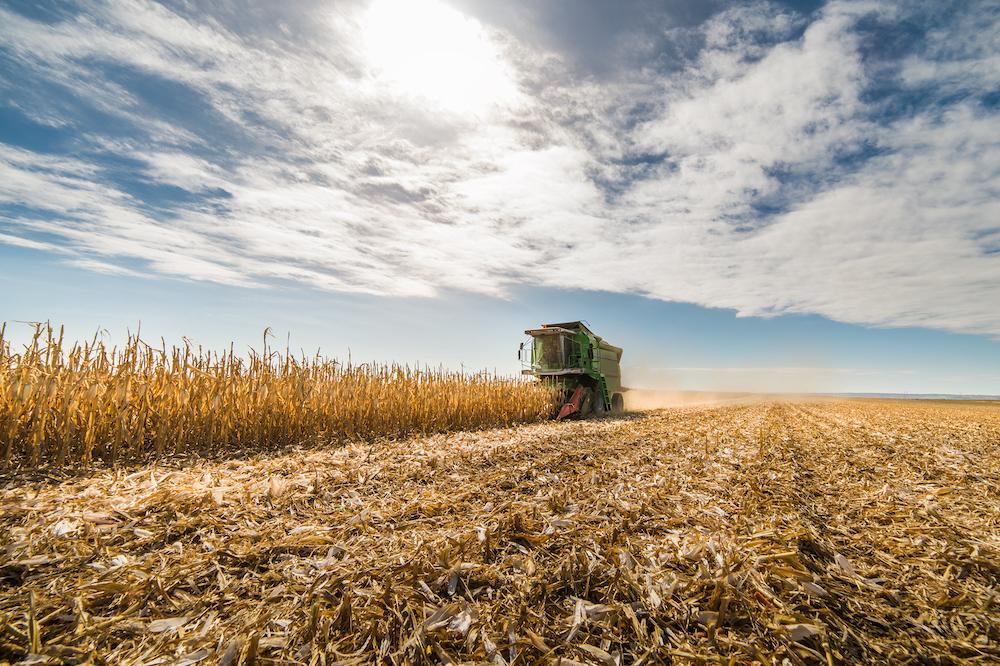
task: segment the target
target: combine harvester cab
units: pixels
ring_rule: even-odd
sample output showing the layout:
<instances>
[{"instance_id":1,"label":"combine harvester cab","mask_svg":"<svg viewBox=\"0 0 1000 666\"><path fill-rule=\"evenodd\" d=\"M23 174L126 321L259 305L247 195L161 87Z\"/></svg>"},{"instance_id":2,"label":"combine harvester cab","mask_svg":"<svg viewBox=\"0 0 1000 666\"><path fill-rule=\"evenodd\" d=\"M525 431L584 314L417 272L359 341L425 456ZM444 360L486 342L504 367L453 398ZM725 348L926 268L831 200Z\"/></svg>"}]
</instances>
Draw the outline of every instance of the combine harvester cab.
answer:
<instances>
[{"instance_id":1,"label":"combine harvester cab","mask_svg":"<svg viewBox=\"0 0 1000 666\"><path fill-rule=\"evenodd\" d=\"M580 321L544 324L540 328L525 330L532 340L520 345L519 358L526 367L523 371L555 386L562 394L562 405L555 419L562 419L574 416L581 418L592 414L599 416L609 411L620 412L625 410L621 384L620 360L623 350L607 342L592 332Z\"/></svg>"}]
</instances>

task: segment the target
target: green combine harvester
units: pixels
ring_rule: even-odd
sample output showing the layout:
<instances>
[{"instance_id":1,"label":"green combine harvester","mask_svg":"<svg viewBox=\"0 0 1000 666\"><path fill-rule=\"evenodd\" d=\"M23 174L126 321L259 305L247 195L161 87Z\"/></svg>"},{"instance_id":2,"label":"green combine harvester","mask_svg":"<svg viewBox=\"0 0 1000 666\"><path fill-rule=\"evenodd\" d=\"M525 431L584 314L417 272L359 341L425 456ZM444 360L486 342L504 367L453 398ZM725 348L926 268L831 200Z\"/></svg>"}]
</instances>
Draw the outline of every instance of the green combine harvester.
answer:
<instances>
[{"instance_id":1,"label":"green combine harvester","mask_svg":"<svg viewBox=\"0 0 1000 666\"><path fill-rule=\"evenodd\" d=\"M620 361L622 349L610 344L592 332L580 321L544 324L539 328L526 330L525 334L531 336L531 341L520 344L519 359L527 367L521 372L532 375L557 387L562 393L562 406L556 416L557 421L573 416L582 418L592 414L596 416L609 412L623 412L624 404L621 383Z\"/></svg>"}]
</instances>

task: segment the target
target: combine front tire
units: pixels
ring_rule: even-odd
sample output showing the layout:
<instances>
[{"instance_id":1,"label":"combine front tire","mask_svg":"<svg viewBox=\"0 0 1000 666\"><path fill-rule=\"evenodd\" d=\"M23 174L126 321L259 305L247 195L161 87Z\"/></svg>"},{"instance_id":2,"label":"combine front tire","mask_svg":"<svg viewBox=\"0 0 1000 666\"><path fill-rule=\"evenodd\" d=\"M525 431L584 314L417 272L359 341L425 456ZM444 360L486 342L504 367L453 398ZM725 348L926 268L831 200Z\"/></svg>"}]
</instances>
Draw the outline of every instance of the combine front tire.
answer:
<instances>
[{"instance_id":1,"label":"combine front tire","mask_svg":"<svg viewBox=\"0 0 1000 666\"><path fill-rule=\"evenodd\" d=\"M581 418L588 416L595 404L595 398L594 391L590 388L584 388L584 393L579 412Z\"/></svg>"},{"instance_id":2,"label":"combine front tire","mask_svg":"<svg viewBox=\"0 0 1000 666\"><path fill-rule=\"evenodd\" d=\"M603 396L601 393L600 389L593 389L593 415L596 417L602 417L606 412Z\"/></svg>"},{"instance_id":3,"label":"combine front tire","mask_svg":"<svg viewBox=\"0 0 1000 666\"><path fill-rule=\"evenodd\" d=\"M617 413L622 413L624 410L624 404L623 395L620 393L616 393L612 395L611 405L612 407L612 412Z\"/></svg>"}]
</instances>

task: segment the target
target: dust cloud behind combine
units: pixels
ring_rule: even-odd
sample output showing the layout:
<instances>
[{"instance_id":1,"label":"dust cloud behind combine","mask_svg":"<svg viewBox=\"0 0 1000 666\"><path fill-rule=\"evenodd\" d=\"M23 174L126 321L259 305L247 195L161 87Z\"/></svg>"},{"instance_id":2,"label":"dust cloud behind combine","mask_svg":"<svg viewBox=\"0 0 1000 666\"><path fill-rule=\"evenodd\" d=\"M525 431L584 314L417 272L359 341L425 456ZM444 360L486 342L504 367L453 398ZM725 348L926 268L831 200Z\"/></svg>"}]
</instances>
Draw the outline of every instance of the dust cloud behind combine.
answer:
<instances>
[{"instance_id":1,"label":"dust cloud behind combine","mask_svg":"<svg viewBox=\"0 0 1000 666\"><path fill-rule=\"evenodd\" d=\"M780 402L823 399L819 396L835 394L846 389L844 378L850 369L826 367L810 358L808 363L802 364L803 359L795 359L801 363L770 367L657 367L641 363L627 370L631 385L624 393L626 409L636 411L661 409L684 406L705 406L754 403L763 401ZM693 391L692 386L700 387Z\"/></svg>"},{"instance_id":2,"label":"dust cloud behind combine","mask_svg":"<svg viewBox=\"0 0 1000 666\"><path fill-rule=\"evenodd\" d=\"M686 391L656 390L648 389L631 389L624 392L625 407L629 411L641 411L663 409L684 406L706 406L755 402L765 399L762 394L731 392Z\"/></svg>"}]
</instances>

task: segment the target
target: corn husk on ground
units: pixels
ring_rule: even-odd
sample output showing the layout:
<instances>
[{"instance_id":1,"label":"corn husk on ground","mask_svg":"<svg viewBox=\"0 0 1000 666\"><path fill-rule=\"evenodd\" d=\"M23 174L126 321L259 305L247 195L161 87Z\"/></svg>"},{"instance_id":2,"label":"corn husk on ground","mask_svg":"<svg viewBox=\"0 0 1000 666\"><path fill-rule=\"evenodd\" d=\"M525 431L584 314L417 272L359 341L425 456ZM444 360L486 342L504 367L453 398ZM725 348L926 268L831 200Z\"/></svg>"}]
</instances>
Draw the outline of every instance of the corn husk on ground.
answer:
<instances>
[{"instance_id":1,"label":"corn husk on ground","mask_svg":"<svg viewBox=\"0 0 1000 666\"><path fill-rule=\"evenodd\" d=\"M248 459L100 470L76 476L17 475L1 490L0 660L64 663L192 664L477 663L506 664L801 663L996 663L1000 652L1000 409L988 406L855 401L688 407L598 421L554 423L269 454Z\"/></svg>"},{"instance_id":2,"label":"corn husk on ground","mask_svg":"<svg viewBox=\"0 0 1000 666\"><path fill-rule=\"evenodd\" d=\"M553 408L551 393L538 384L481 373L471 374L396 365L344 364L322 357L298 357L269 350L265 332L263 351L244 358L234 352L213 353L189 346L154 349L132 335L122 348L108 348L99 342L65 345L61 331L39 326L30 345L18 350L0 333L0 466L75 466L97 460L117 462L171 455L210 454L277 448L291 444L318 443L514 424L547 417Z\"/></svg>"}]
</instances>

